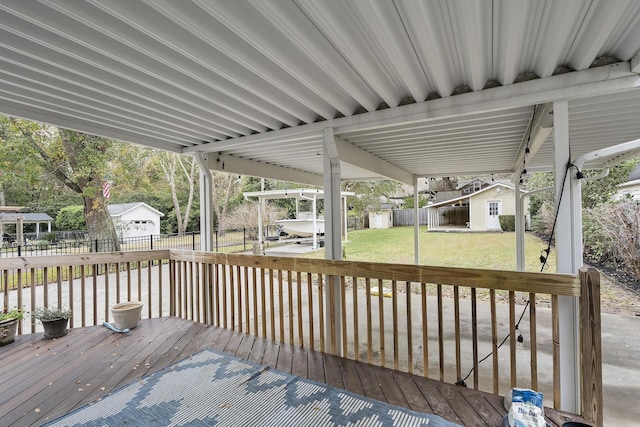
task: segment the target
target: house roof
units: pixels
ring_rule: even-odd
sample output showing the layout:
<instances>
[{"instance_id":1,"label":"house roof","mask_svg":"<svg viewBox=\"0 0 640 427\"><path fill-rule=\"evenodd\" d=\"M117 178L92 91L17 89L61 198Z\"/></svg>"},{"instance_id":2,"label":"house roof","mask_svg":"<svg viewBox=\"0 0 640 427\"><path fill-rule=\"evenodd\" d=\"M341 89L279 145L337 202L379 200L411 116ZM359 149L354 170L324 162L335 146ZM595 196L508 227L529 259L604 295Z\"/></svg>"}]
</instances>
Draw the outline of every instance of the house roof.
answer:
<instances>
[{"instance_id":1,"label":"house roof","mask_svg":"<svg viewBox=\"0 0 640 427\"><path fill-rule=\"evenodd\" d=\"M52 217L45 213L0 213L0 222L15 222L18 218L22 218L23 222L46 222L53 221Z\"/></svg>"},{"instance_id":2,"label":"house roof","mask_svg":"<svg viewBox=\"0 0 640 427\"><path fill-rule=\"evenodd\" d=\"M156 209L147 204L143 202L134 202L136 203L110 204L106 206L111 216L121 216L126 213L139 207L143 206L150 210L157 213L160 216L164 216L164 214Z\"/></svg>"},{"instance_id":3,"label":"house roof","mask_svg":"<svg viewBox=\"0 0 640 427\"><path fill-rule=\"evenodd\" d=\"M479 175L484 173L519 172L526 162L528 171L551 170L553 162L552 102L568 100L572 155L576 156L636 138L640 133L640 2L632 0L605 1L499 0L420 2L408 0L340 1L336 0L218 1L87 2L2 0L0 8L0 112L6 114L181 153L202 153L205 164L216 170L322 185L324 131L332 128L341 162L341 179L391 178L411 185L415 176ZM601 158L585 166L594 168L611 159Z\"/></svg>"},{"instance_id":4,"label":"house roof","mask_svg":"<svg viewBox=\"0 0 640 427\"><path fill-rule=\"evenodd\" d=\"M478 196L480 194L495 188L498 187L502 187L507 188L511 190L515 190L513 186L507 184L496 182L494 184L477 191L473 193L455 198L432 204L425 206L428 208L435 208L452 204L468 199ZM526 194L529 191L521 190L522 193Z\"/></svg>"}]
</instances>

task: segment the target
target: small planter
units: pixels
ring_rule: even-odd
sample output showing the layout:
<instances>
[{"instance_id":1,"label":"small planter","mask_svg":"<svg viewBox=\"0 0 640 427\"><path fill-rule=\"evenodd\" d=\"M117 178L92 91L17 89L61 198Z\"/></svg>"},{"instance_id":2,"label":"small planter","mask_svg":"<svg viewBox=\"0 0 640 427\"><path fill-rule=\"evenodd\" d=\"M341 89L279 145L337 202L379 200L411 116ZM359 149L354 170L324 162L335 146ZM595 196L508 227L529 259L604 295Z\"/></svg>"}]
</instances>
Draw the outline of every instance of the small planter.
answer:
<instances>
[{"instance_id":1,"label":"small planter","mask_svg":"<svg viewBox=\"0 0 640 427\"><path fill-rule=\"evenodd\" d=\"M44 339L50 339L59 338L68 334L68 318L58 318L60 319L46 320L41 320L44 330Z\"/></svg>"},{"instance_id":2,"label":"small planter","mask_svg":"<svg viewBox=\"0 0 640 427\"><path fill-rule=\"evenodd\" d=\"M0 347L14 342L17 333L17 329L18 319L9 319L0 322Z\"/></svg>"},{"instance_id":3,"label":"small planter","mask_svg":"<svg viewBox=\"0 0 640 427\"><path fill-rule=\"evenodd\" d=\"M117 304L111 307L111 311L116 328L122 330L135 328L138 324L141 317L141 311L143 307L143 303L134 301L130 301Z\"/></svg>"}]
</instances>

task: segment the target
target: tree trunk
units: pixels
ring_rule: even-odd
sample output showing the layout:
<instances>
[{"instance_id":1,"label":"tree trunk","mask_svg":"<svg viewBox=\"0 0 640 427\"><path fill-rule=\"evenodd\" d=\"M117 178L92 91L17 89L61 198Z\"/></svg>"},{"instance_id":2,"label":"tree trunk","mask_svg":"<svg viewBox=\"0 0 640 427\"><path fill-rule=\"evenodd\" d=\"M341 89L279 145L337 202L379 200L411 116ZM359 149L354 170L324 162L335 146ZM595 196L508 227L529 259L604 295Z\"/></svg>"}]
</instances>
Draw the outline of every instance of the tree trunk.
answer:
<instances>
[{"instance_id":1,"label":"tree trunk","mask_svg":"<svg viewBox=\"0 0 640 427\"><path fill-rule=\"evenodd\" d=\"M120 243L112 220L101 192L99 192L94 198L87 195L83 195L84 205L84 210L87 228L91 244L91 252L111 252L120 250Z\"/></svg>"}]
</instances>

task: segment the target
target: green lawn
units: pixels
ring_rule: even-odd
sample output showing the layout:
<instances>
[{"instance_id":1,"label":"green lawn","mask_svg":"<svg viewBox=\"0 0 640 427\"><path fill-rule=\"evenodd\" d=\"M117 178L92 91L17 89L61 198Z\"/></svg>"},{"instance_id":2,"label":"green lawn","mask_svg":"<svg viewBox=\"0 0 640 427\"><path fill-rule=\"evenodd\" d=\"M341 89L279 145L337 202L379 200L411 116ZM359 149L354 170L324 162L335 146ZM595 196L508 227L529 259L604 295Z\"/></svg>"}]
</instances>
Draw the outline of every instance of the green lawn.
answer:
<instances>
[{"instance_id":1,"label":"green lawn","mask_svg":"<svg viewBox=\"0 0 640 427\"><path fill-rule=\"evenodd\" d=\"M420 227L420 265L430 265L507 270L515 270L515 233L428 233L425 227ZM370 229L348 232L348 240L343 245L347 260L393 263L414 264L414 227L395 227L390 229ZM539 258L541 253L546 247L546 243L527 232L525 240L526 271L540 271L541 265ZM555 252L552 250L545 272L555 272ZM310 257L321 258L325 255L323 250L307 255Z\"/></svg>"}]
</instances>

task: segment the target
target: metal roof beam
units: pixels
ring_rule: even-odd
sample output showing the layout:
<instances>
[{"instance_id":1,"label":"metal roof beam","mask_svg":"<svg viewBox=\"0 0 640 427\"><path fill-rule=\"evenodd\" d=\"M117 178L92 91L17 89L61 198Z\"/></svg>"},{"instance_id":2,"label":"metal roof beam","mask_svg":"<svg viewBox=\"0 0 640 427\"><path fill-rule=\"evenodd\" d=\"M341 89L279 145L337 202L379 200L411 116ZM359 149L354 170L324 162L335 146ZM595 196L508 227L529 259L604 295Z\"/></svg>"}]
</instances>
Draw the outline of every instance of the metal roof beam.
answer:
<instances>
[{"instance_id":1,"label":"metal roof beam","mask_svg":"<svg viewBox=\"0 0 640 427\"><path fill-rule=\"evenodd\" d=\"M536 105L532 118L526 133L521 143L516 156L512 165L512 169L514 172L513 181L517 180L522 171L525 169L525 162L529 159L533 157L544 143L553 130L553 103L549 103L541 105Z\"/></svg>"},{"instance_id":2,"label":"metal roof beam","mask_svg":"<svg viewBox=\"0 0 640 427\"><path fill-rule=\"evenodd\" d=\"M574 99L617 92L640 86L640 76L632 71L629 61L548 77L529 81L412 104L340 118L257 134L202 144L196 147L185 147L183 153L198 151L208 152L221 150L226 147L261 141L270 141L278 139L289 139L296 136L321 133L324 128L333 127L337 135L344 132L377 128L415 122L426 122L430 120L461 116L486 111L493 111L547 103L559 100Z\"/></svg>"},{"instance_id":3,"label":"metal roof beam","mask_svg":"<svg viewBox=\"0 0 640 427\"><path fill-rule=\"evenodd\" d=\"M323 185L323 175L315 174L269 164L262 162L258 162L224 154L215 153L211 154L203 154L207 167L211 170L264 178L307 184L321 186Z\"/></svg>"},{"instance_id":4,"label":"metal roof beam","mask_svg":"<svg viewBox=\"0 0 640 427\"><path fill-rule=\"evenodd\" d=\"M631 70L632 72L640 74L640 52L637 52L635 56L631 58L630 63Z\"/></svg>"},{"instance_id":5,"label":"metal roof beam","mask_svg":"<svg viewBox=\"0 0 640 427\"><path fill-rule=\"evenodd\" d=\"M406 184L413 185L413 175L405 170L398 167L389 162L355 146L336 136L335 142L338 152L338 156L341 162L345 162L358 167Z\"/></svg>"}]
</instances>

